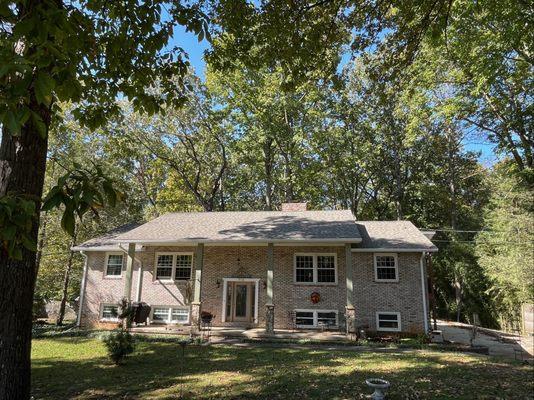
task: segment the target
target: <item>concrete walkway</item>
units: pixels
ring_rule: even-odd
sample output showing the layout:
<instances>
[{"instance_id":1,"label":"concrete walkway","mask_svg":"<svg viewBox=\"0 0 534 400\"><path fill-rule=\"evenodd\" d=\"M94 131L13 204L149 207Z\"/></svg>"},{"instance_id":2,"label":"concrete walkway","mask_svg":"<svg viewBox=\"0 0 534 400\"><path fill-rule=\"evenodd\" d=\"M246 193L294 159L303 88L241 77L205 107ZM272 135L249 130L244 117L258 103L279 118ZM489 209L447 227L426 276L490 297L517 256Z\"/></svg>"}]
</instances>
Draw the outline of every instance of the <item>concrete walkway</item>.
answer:
<instances>
[{"instance_id":1,"label":"concrete walkway","mask_svg":"<svg viewBox=\"0 0 534 400\"><path fill-rule=\"evenodd\" d=\"M534 337L523 337L504 332L486 329L478 330L477 338L474 341L474 345L488 346L490 355L500 356L522 360L534 357ZM438 329L442 331L444 340L469 345L472 327L471 325L449 321L438 321Z\"/></svg>"}]
</instances>

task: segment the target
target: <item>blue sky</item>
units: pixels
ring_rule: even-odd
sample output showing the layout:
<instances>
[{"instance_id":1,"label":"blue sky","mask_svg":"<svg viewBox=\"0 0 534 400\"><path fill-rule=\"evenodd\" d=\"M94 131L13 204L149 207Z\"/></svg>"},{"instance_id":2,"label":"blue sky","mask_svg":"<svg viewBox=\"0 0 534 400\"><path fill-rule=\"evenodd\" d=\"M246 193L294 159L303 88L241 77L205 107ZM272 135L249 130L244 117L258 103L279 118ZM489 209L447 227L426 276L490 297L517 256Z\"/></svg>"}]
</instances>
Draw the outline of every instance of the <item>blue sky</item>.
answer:
<instances>
[{"instance_id":1,"label":"blue sky","mask_svg":"<svg viewBox=\"0 0 534 400\"><path fill-rule=\"evenodd\" d=\"M209 48L209 43L205 40L199 42L194 34L190 32L186 32L184 26L177 26L175 29L175 34L173 40L170 44L172 46L181 46L188 54L189 60L197 75L204 81L204 77L205 62L203 56L204 51ZM491 166L496 162L497 158L493 150L494 146L490 143L486 143L482 137L470 137L463 142L466 150L480 153L479 161L486 166ZM345 57L345 63L349 58Z\"/></svg>"}]
</instances>

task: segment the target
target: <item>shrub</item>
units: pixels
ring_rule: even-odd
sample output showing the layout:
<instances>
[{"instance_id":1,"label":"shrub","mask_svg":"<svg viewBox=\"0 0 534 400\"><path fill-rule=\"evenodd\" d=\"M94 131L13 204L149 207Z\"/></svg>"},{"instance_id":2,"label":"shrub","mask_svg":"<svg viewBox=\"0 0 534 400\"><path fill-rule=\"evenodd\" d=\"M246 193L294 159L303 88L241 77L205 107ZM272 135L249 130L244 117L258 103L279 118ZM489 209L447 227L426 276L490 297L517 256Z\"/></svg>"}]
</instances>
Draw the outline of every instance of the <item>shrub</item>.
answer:
<instances>
[{"instance_id":1,"label":"shrub","mask_svg":"<svg viewBox=\"0 0 534 400\"><path fill-rule=\"evenodd\" d=\"M126 356L134 351L134 340L131 334L127 331L120 329L112 332L103 339L103 341L107 349L109 356L113 362L117 365L121 364L123 360Z\"/></svg>"}]
</instances>

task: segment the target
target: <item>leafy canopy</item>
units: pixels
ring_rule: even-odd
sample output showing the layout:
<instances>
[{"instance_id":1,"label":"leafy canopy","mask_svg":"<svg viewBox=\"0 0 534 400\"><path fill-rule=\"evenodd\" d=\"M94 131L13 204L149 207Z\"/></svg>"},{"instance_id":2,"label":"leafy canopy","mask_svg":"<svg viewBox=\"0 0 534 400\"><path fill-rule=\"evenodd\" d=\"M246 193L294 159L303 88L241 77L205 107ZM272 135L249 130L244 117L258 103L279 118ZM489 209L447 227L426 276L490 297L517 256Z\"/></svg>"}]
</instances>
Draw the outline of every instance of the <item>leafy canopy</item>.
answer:
<instances>
[{"instance_id":1,"label":"leafy canopy","mask_svg":"<svg viewBox=\"0 0 534 400\"><path fill-rule=\"evenodd\" d=\"M1 30L0 35L0 120L15 136L23 126L31 119L41 135L47 135L47 126L32 105L38 104L51 107L55 100L75 102L74 116L87 126L96 127L104 123L109 116L118 112L116 98L124 96L131 99L136 109L150 113L158 111L163 103L179 106L183 100L180 91L181 82L176 83L176 77L181 78L186 72L189 63L182 48L169 46L175 24L183 25L201 38L209 35L207 18L197 5L185 5L178 2L167 3L162 1L139 2L134 0L118 1L88 0L60 2L52 0L38 1L3 1L0 5ZM162 89L162 93L149 90L156 84Z\"/></svg>"}]
</instances>

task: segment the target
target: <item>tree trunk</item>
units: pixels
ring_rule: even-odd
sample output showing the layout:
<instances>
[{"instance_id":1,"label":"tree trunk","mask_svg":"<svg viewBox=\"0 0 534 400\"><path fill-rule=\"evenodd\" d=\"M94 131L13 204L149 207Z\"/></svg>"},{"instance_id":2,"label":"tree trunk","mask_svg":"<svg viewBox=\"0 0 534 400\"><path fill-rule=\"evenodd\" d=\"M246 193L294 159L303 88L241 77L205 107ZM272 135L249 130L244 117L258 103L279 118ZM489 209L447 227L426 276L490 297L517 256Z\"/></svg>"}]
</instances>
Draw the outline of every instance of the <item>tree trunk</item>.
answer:
<instances>
[{"instance_id":1,"label":"tree trunk","mask_svg":"<svg viewBox=\"0 0 534 400\"><path fill-rule=\"evenodd\" d=\"M32 305L37 273L36 252L22 249L22 260L9 259L5 253L0 256L0 400L29 399L31 379L30 362L32 319ZM30 119L22 128L19 137L12 136L4 127L0 149L0 197L8 194L21 195L36 202L37 209L40 209L45 172L47 149L47 139L40 136ZM38 105L33 100L28 106L40 115L47 128L50 124L50 111L48 107ZM39 211L32 222L31 237L36 243L38 239Z\"/></svg>"},{"instance_id":2,"label":"tree trunk","mask_svg":"<svg viewBox=\"0 0 534 400\"><path fill-rule=\"evenodd\" d=\"M272 155L272 146L273 140L269 135L265 140L263 148L264 156L264 167L266 190L265 197L266 205L266 209L270 211L273 209L272 199L273 183L272 168L273 170Z\"/></svg>"},{"instance_id":3,"label":"tree trunk","mask_svg":"<svg viewBox=\"0 0 534 400\"><path fill-rule=\"evenodd\" d=\"M76 231L71 241L71 245L69 247L69 254L65 271L63 285L62 296L60 304L60 307L56 323L59 326L63 324L65 312L68 293L68 288L72 266L73 261L74 253L70 248L76 244L77 235Z\"/></svg>"},{"instance_id":4,"label":"tree trunk","mask_svg":"<svg viewBox=\"0 0 534 400\"><path fill-rule=\"evenodd\" d=\"M48 220L48 218L46 212L41 220L41 222L39 232L39 239L37 247L36 260L36 266L37 270L39 269L41 260L42 259L42 255L44 244L46 240L46 231Z\"/></svg>"},{"instance_id":5,"label":"tree trunk","mask_svg":"<svg viewBox=\"0 0 534 400\"><path fill-rule=\"evenodd\" d=\"M457 273L455 271L454 280L455 297L456 305L456 318L457 322L460 322L461 318L462 300L462 285L461 280Z\"/></svg>"}]
</instances>

